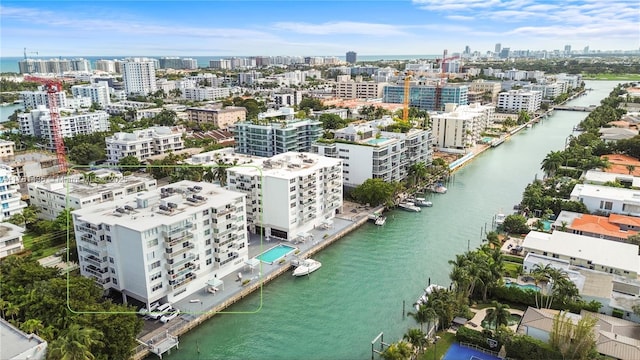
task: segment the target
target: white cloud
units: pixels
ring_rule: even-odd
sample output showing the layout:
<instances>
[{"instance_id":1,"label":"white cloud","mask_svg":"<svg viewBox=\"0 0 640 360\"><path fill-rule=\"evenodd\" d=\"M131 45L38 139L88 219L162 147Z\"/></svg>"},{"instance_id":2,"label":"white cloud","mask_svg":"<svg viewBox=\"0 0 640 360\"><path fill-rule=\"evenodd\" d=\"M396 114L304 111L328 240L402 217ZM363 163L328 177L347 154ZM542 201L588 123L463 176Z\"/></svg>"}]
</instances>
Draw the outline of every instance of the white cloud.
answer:
<instances>
[{"instance_id":1,"label":"white cloud","mask_svg":"<svg viewBox=\"0 0 640 360\"><path fill-rule=\"evenodd\" d=\"M473 16L454 15L449 15L445 17L451 20L466 21L471 21L475 19Z\"/></svg>"},{"instance_id":2,"label":"white cloud","mask_svg":"<svg viewBox=\"0 0 640 360\"><path fill-rule=\"evenodd\" d=\"M272 25L274 29L290 31L301 34L316 35L353 34L358 35L383 36L388 36L407 35L397 26L388 24L340 21L337 22L328 22L317 24L298 22L277 22Z\"/></svg>"}]
</instances>

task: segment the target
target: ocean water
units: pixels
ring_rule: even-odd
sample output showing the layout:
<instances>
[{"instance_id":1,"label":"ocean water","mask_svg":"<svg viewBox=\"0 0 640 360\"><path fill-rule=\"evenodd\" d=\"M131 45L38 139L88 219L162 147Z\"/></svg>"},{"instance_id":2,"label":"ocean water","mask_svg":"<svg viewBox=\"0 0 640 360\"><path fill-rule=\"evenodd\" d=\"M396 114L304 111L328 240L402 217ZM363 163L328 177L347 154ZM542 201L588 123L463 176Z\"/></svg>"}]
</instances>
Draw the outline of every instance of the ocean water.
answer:
<instances>
[{"instance_id":1,"label":"ocean water","mask_svg":"<svg viewBox=\"0 0 640 360\"><path fill-rule=\"evenodd\" d=\"M357 61L359 62L387 60L403 60L426 59L434 59L442 55L357 55ZM0 73L19 72L18 62L24 58L20 57L0 57ZM199 67L204 68L208 67L210 60L229 58L229 56L192 56L184 55L183 57L196 59ZM96 60L103 59L122 59L128 57L132 57L132 55L125 56L111 55L106 56L73 56L61 57L66 59L79 58L84 58L90 60L93 68ZM37 59L46 59L57 58L54 56L49 57L34 57ZM345 61L345 56L327 55L328 56L335 56ZM153 58L159 58L162 56L147 56ZM250 57L248 56L235 56L238 57Z\"/></svg>"}]
</instances>

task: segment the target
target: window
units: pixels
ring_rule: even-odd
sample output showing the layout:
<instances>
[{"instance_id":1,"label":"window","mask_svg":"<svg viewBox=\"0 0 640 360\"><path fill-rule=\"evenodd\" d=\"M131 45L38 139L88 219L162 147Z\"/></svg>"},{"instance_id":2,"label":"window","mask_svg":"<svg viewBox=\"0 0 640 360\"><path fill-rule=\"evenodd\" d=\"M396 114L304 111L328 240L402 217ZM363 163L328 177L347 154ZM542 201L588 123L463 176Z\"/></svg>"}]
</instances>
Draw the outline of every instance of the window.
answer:
<instances>
[{"instance_id":1,"label":"window","mask_svg":"<svg viewBox=\"0 0 640 360\"><path fill-rule=\"evenodd\" d=\"M207 249L206 251L206 255L211 255L212 251L211 249Z\"/></svg>"},{"instance_id":2,"label":"window","mask_svg":"<svg viewBox=\"0 0 640 360\"><path fill-rule=\"evenodd\" d=\"M152 270L160 267L161 266L161 262L159 261L157 261L155 262L150 265L150 269Z\"/></svg>"},{"instance_id":3,"label":"window","mask_svg":"<svg viewBox=\"0 0 640 360\"><path fill-rule=\"evenodd\" d=\"M163 283L160 283L152 287L152 292L156 291L162 288L163 287Z\"/></svg>"},{"instance_id":4,"label":"window","mask_svg":"<svg viewBox=\"0 0 640 360\"><path fill-rule=\"evenodd\" d=\"M210 214L209 213L209 209L205 210L202 212L203 216L206 215Z\"/></svg>"},{"instance_id":5,"label":"window","mask_svg":"<svg viewBox=\"0 0 640 360\"><path fill-rule=\"evenodd\" d=\"M210 245L211 243L211 239L207 239L205 242L206 245Z\"/></svg>"},{"instance_id":6,"label":"window","mask_svg":"<svg viewBox=\"0 0 640 360\"><path fill-rule=\"evenodd\" d=\"M113 257L109 257L109 262L113 264L114 264L114 258Z\"/></svg>"},{"instance_id":7,"label":"window","mask_svg":"<svg viewBox=\"0 0 640 360\"><path fill-rule=\"evenodd\" d=\"M206 265L211 265L212 263L212 259L210 258L206 260Z\"/></svg>"},{"instance_id":8,"label":"window","mask_svg":"<svg viewBox=\"0 0 640 360\"><path fill-rule=\"evenodd\" d=\"M116 278L112 278L112 282L117 285L118 283Z\"/></svg>"},{"instance_id":9,"label":"window","mask_svg":"<svg viewBox=\"0 0 640 360\"><path fill-rule=\"evenodd\" d=\"M107 235L106 238L107 241L110 242L111 242L111 236Z\"/></svg>"},{"instance_id":10,"label":"window","mask_svg":"<svg viewBox=\"0 0 640 360\"><path fill-rule=\"evenodd\" d=\"M152 247L158 245L158 240L156 237L155 239L149 240L147 243L147 247Z\"/></svg>"},{"instance_id":11,"label":"window","mask_svg":"<svg viewBox=\"0 0 640 360\"><path fill-rule=\"evenodd\" d=\"M161 272L159 272L154 274L150 277L151 281L157 280L157 279L161 278Z\"/></svg>"}]
</instances>

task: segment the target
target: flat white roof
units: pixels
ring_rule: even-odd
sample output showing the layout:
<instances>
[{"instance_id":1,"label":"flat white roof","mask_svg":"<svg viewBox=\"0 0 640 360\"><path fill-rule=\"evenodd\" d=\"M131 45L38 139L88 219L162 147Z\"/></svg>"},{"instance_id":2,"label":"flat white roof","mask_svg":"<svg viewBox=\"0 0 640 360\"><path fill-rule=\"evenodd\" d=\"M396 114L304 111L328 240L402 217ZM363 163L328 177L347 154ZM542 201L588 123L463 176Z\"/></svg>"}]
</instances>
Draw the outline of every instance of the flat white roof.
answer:
<instances>
[{"instance_id":1,"label":"flat white roof","mask_svg":"<svg viewBox=\"0 0 640 360\"><path fill-rule=\"evenodd\" d=\"M640 267L640 258L638 255L638 245L624 243L559 231L555 231L551 234L535 231L531 231L525 238L522 245L525 249L562 255L591 261L595 264L637 273Z\"/></svg>"},{"instance_id":2,"label":"flat white roof","mask_svg":"<svg viewBox=\"0 0 640 360\"><path fill-rule=\"evenodd\" d=\"M197 212L212 207L219 207L233 202L240 198L244 198L246 194L224 189L215 184L203 182L195 182L185 180L162 187L162 189L171 188L175 191L163 197L160 189L130 195L124 198L73 211L72 213L79 218L79 221L86 221L92 224L100 224L117 225L137 231L142 231L178 222L189 219ZM176 207L172 212L163 211L158 207L167 203L173 203ZM192 202L186 199L191 195L196 195L204 197L204 201ZM141 202L147 201L147 207L139 206L139 198ZM200 187L199 191L189 191L195 187ZM119 213L116 208L122 209Z\"/></svg>"},{"instance_id":3,"label":"flat white roof","mask_svg":"<svg viewBox=\"0 0 640 360\"><path fill-rule=\"evenodd\" d=\"M587 183L592 183L603 184L610 181L612 182L618 179L627 181L632 182L632 187L640 187L640 178L632 175L624 174L611 173L594 170L588 170L585 175L584 178Z\"/></svg>"},{"instance_id":4,"label":"flat white roof","mask_svg":"<svg viewBox=\"0 0 640 360\"><path fill-rule=\"evenodd\" d=\"M577 184L574 188L571 194L572 198L586 197L607 199L615 201L626 201L624 200L640 201L640 190L637 190L622 188L589 184Z\"/></svg>"}]
</instances>

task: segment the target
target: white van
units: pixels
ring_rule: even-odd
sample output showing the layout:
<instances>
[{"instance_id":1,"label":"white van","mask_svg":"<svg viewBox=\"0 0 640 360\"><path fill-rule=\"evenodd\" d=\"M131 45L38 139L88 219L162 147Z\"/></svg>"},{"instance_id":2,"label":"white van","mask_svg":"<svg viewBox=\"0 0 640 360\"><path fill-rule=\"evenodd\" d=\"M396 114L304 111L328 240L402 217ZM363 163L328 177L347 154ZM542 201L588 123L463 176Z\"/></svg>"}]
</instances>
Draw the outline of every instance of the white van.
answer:
<instances>
[{"instance_id":1,"label":"white van","mask_svg":"<svg viewBox=\"0 0 640 360\"><path fill-rule=\"evenodd\" d=\"M157 319L161 317L167 313L171 312L173 309L171 305L172 304L166 303L161 305L156 309L156 310L150 313L149 314L150 318Z\"/></svg>"}]
</instances>

